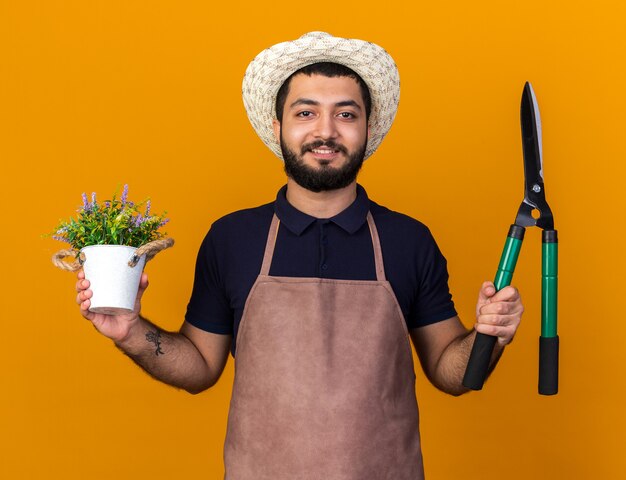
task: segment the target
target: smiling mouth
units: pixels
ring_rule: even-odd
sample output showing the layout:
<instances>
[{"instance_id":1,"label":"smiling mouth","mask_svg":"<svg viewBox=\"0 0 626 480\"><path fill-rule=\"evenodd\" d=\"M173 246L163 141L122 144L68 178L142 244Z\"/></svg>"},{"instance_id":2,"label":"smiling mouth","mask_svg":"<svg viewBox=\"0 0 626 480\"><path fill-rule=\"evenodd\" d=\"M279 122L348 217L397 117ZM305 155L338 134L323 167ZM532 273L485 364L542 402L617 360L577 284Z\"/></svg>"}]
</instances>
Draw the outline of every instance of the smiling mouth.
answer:
<instances>
[{"instance_id":1,"label":"smiling mouth","mask_svg":"<svg viewBox=\"0 0 626 480\"><path fill-rule=\"evenodd\" d=\"M340 153L342 151L328 148L315 148L307 150L312 154L313 158L319 165L324 166L329 165L339 158Z\"/></svg>"},{"instance_id":2,"label":"smiling mouth","mask_svg":"<svg viewBox=\"0 0 626 480\"><path fill-rule=\"evenodd\" d=\"M311 152L315 154L324 155L328 155L336 153L340 152L337 150L325 148L317 148L313 149L310 149Z\"/></svg>"},{"instance_id":3,"label":"smiling mouth","mask_svg":"<svg viewBox=\"0 0 626 480\"><path fill-rule=\"evenodd\" d=\"M331 159L335 157L339 153L347 154L347 149L342 145L330 140L327 141L319 141L303 146L302 150L302 154L307 152L311 152L314 156L318 158Z\"/></svg>"}]
</instances>

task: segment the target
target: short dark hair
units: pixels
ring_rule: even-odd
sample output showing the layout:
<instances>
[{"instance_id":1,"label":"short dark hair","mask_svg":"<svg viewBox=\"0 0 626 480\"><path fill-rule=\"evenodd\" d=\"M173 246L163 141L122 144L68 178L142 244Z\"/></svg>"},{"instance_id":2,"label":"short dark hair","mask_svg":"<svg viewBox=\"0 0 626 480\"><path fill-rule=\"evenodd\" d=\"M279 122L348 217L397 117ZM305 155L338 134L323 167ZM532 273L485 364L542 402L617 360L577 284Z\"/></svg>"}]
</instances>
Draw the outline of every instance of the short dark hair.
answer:
<instances>
[{"instance_id":1,"label":"short dark hair","mask_svg":"<svg viewBox=\"0 0 626 480\"><path fill-rule=\"evenodd\" d=\"M289 88L292 78L300 73L309 76L316 74L328 77L347 77L355 79L360 88L366 111L366 120L368 120L371 112L371 98L369 89L361 77L351 69L343 65L330 62L321 62L308 65L298 70L289 76L281 86L277 94L275 107L277 120L281 123L284 109L284 105L289 92Z\"/></svg>"}]
</instances>

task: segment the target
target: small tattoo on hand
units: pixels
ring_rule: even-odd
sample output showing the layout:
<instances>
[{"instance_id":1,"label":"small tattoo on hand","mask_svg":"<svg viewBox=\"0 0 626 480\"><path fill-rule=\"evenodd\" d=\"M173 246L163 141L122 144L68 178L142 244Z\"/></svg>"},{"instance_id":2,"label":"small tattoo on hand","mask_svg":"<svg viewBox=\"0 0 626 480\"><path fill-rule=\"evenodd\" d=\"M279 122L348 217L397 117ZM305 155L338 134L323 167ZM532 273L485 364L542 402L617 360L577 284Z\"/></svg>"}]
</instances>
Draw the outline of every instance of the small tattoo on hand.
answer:
<instances>
[{"instance_id":1,"label":"small tattoo on hand","mask_svg":"<svg viewBox=\"0 0 626 480\"><path fill-rule=\"evenodd\" d=\"M165 353L161 350L160 333L158 330L155 332L150 332L146 333L146 340L151 343L154 343L156 347L155 354L157 357L159 354L163 354Z\"/></svg>"}]
</instances>

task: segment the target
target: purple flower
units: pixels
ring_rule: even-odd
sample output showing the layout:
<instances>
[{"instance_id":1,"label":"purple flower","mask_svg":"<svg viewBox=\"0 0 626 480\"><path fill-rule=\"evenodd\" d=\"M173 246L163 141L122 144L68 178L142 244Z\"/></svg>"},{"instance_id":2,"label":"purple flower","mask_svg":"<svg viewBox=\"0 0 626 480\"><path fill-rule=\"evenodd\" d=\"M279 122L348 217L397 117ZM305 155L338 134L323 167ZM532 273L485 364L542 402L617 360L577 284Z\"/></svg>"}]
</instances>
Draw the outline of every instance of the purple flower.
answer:
<instances>
[{"instance_id":1,"label":"purple flower","mask_svg":"<svg viewBox=\"0 0 626 480\"><path fill-rule=\"evenodd\" d=\"M70 243L70 242L67 238L62 236L55 235L51 237L53 238L53 239L58 241L67 242L65 243Z\"/></svg>"},{"instance_id":2,"label":"purple flower","mask_svg":"<svg viewBox=\"0 0 626 480\"><path fill-rule=\"evenodd\" d=\"M105 201L105 206L108 210L111 206L111 202L109 201Z\"/></svg>"},{"instance_id":3,"label":"purple flower","mask_svg":"<svg viewBox=\"0 0 626 480\"><path fill-rule=\"evenodd\" d=\"M121 200L122 207L124 207L126 205L128 193L128 184L125 184L124 186L122 195Z\"/></svg>"},{"instance_id":4,"label":"purple flower","mask_svg":"<svg viewBox=\"0 0 626 480\"><path fill-rule=\"evenodd\" d=\"M96 204L96 193L94 192L92 192L91 199L91 208L95 208Z\"/></svg>"},{"instance_id":5,"label":"purple flower","mask_svg":"<svg viewBox=\"0 0 626 480\"><path fill-rule=\"evenodd\" d=\"M148 217L150 212L151 205L151 201L149 199L146 204L146 207L145 216Z\"/></svg>"},{"instance_id":6,"label":"purple flower","mask_svg":"<svg viewBox=\"0 0 626 480\"><path fill-rule=\"evenodd\" d=\"M167 224L170 220L171 219L167 218L163 220L159 225L159 227L161 227Z\"/></svg>"},{"instance_id":7,"label":"purple flower","mask_svg":"<svg viewBox=\"0 0 626 480\"><path fill-rule=\"evenodd\" d=\"M145 219L140 214L134 217L133 218L133 225L134 227L138 227L143 223Z\"/></svg>"},{"instance_id":8,"label":"purple flower","mask_svg":"<svg viewBox=\"0 0 626 480\"><path fill-rule=\"evenodd\" d=\"M82 211L88 213L90 213L93 209L95 205L95 203L89 203L86 193L83 193L82 196L83 202ZM95 199L95 193L96 192L92 193L92 200Z\"/></svg>"}]
</instances>

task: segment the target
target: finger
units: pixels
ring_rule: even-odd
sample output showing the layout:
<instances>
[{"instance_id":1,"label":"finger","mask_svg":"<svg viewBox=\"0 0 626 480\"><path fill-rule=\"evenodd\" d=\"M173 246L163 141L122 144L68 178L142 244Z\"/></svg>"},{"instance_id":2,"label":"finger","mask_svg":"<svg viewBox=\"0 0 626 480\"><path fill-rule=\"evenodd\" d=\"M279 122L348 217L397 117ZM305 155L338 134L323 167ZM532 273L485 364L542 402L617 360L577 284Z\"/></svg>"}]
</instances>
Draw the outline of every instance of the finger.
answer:
<instances>
[{"instance_id":1,"label":"finger","mask_svg":"<svg viewBox=\"0 0 626 480\"><path fill-rule=\"evenodd\" d=\"M477 324L487 325L492 326L505 326L514 325L520 322L516 320L519 316L514 315L488 314L482 315L477 319Z\"/></svg>"},{"instance_id":2,"label":"finger","mask_svg":"<svg viewBox=\"0 0 626 480\"><path fill-rule=\"evenodd\" d=\"M506 286L496 293L491 299L492 302L498 301L513 302L520 299L520 295L518 290L512 286Z\"/></svg>"},{"instance_id":3,"label":"finger","mask_svg":"<svg viewBox=\"0 0 626 480\"><path fill-rule=\"evenodd\" d=\"M475 330L480 333L491 336L498 337L498 342L502 345L506 345L510 343L515 335L516 329L515 327L510 325L504 326L492 325L481 323L475 324Z\"/></svg>"},{"instance_id":4,"label":"finger","mask_svg":"<svg viewBox=\"0 0 626 480\"><path fill-rule=\"evenodd\" d=\"M85 290L90 287L90 283L89 281L85 279L80 279L82 280L78 280L76 284L76 290L79 292Z\"/></svg>"},{"instance_id":5,"label":"finger","mask_svg":"<svg viewBox=\"0 0 626 480\"><path fill-rule=\"evenodd\" d=\"M85 270L81 269L77 272L77 277L80 279L84 279L85 277L84 271Z\"/></svg>"},{"instance_id":6,"label":"finger","mask_svg":"<svg viewBox=\"0 0 626 480\"><path fill-rule=\"evenodd\" d=\"M94 293L90 290L86 290L82 291L79 291L77 295L76 300L79 305L83 303L86 300L91 298L93 294Z\"/></svg>"},{"instance_id":7,"label":"finger","mask_svg":"<svg viewBox=\"0 0 626 480\"><path fill-rule=\"evenodd\" d=\"M95 316L95 314L89 311L90 305L90 301L91 300L87 299L80 304L80 309L82 316L88 320L92 321Z\"/></svg>"},{"instance_id":8,"label":"finger","mask_svg":"<svg viewBox=\"0 0 626 480\"><path fill-rule=\"evenodd\" d=\"M519 314L523 312L523 307L521 302L516 301L512 302L504 301L499 301L497 302L492 302L484 305L480 307L479 312L479 316L486 315L508 315Z\"/></svg>"}]
</instances>

